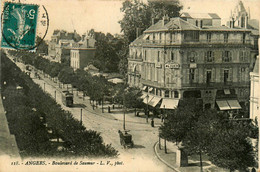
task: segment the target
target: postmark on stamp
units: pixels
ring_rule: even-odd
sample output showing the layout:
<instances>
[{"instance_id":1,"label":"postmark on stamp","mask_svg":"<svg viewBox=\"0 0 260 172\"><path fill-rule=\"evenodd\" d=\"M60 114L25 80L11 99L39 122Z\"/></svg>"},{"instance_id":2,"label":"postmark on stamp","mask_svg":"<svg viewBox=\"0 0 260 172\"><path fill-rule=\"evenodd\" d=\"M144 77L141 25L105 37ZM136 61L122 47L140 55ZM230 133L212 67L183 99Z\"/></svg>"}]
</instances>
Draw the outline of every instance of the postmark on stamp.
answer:
<instances>
[{"instance_id":1,"label":"postmark on stamp","mask_svg":"<svg viewBox=\"0 0 260 172\"><path fill-rule=\"evenodd\" d=\"M37 34L37 30L39 30L39 22L41 26L46 27L46 23L48 23L47 16L47 12L43 14L39 13L39 6L34 4L25 4L10 2L5 2L3 10L2 19L2 39L1 46L2 48L6 48L26 50L32 50L37 46L36 39L38 35ZM40 33L41 35L45 36L47 32L48 28L49 27L47 27L44 34ZM46 20L43 20L45 16ZM47 10L43 7L45 11Z\"/></svg>"}]
</instances>

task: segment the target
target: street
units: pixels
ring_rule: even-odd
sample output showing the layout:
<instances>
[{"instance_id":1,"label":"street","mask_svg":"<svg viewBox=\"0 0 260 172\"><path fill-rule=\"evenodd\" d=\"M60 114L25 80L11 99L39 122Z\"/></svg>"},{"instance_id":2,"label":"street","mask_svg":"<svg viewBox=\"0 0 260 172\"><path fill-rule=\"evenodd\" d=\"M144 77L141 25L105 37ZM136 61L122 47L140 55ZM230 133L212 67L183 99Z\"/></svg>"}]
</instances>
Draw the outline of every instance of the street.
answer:
<instances>
[{"instance_id":1,"label":"street","mask_svg":"<svg viewBox=\"0 0 260 172\"><path fill-rule=\"evenodd\" d=\"M119 161L123 161L124 163L123 169L129 165L129 167L135 166L136 169L140 169L141 171L145 171L152 168L152 171L173 171L166 166L160 161L157 158L154 152L154 146L158 138L158 127L151 128L150 124L131 122L126 122L126 129L130 130L130 134L132 134L132 138L134 142L134 147L129 149L124 149L120 142L118 130L123 130L123 122L120 120L116 120L112 118L107 118L100 114L100 115L93 112L93 111L88 98L85 98L84 101L75 95L74 96L74 102L75 106L70 108L63 105L61 99L61 94L60 89L58 84L53 82L49 78L44 78L42 74L40 75L42 79L36 79L33 71L30 75L34 82L41 86L41 88L51 95L54 99L56 91L56 102L61 105L63 109L71 112L75 119L80 120L81 116L81 108L82 110L82 122L84 126L88 129L93 130L100 132L103 139L106 144L110 144L119 151ZM17 62L17 66L21 68L23 72L26 70L24 64ZM120 114L122 117L123 120L123 114Z\"/></svg>"}]
</instances>

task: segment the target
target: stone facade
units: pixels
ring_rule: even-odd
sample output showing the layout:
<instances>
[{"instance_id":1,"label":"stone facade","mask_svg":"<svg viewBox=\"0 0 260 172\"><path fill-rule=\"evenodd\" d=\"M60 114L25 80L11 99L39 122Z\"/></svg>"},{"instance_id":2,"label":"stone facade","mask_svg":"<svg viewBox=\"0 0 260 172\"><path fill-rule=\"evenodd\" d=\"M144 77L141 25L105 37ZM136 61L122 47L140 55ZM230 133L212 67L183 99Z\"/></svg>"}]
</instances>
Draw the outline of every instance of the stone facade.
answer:
<instances>
[{"instance_id":1,"label":"stone facade","mask_svg":"<svg viewBox=\"0 0 260 172\"><path fill-rule=\"evenodd\" d=\"M204 108L214 108L217 104L218 100L225 100L232 99L232 101L239 101L241 106L245 107L248 103L250 80L249 73L254 62L251 52L254 46L254 40L251 35L251 30L245 28L221 26L219 20L218 15L211 13L212 19L208 18L205 26L202 21L197 25L193 23L194 19L190 24L187 16L200 16L187 14L185 18L175 18L169 19L166 17L150 27L139 37L135 41L130 44L129 51L130 58L128 60L128 82L130 86L137 86L143 89L144 93L156 97L177 100L190 97L195 97L203 100ZM201 21L202 19L196 18L196 20ZM231 110L235 108L230 106ZM240 106L235 109L240 109Z\"/></svg>"},{"instance_id":2,"label":"stone facade","mask_svg":"<svg viewBox=\"0 0 260 172\"><path fill-rule=\"evenodd\" d=\"M95 42L96 42L93 36L89 36L83 35L83 40L75 44L74 43L72 48L71 46L70 55L70 64L75 70L78 69L83 69L88 66L93 59L95 55L96 48L95 47Z\"/></svg>"}]
</instances>

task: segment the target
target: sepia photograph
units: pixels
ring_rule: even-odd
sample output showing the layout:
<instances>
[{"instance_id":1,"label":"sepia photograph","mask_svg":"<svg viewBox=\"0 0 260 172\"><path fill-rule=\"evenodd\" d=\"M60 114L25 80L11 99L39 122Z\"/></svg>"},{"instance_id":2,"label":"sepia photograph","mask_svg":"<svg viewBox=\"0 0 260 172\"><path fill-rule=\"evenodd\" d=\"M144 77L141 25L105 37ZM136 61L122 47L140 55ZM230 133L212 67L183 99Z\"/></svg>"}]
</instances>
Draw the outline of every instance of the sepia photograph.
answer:
<instances>
[{"instance_id":1,"label":"sepia photograph","mask_svg":"<svg viewBox=\"0 0 260 172\"><path fill-rule=\"evenodd\" d=\"M260 0L0 0L1 19L0 50L0 172L101 172L105 171L118 172L260 172L259 133L260 102L259 63L260 40L259 36Z\"/></svg>"}]
</instances>

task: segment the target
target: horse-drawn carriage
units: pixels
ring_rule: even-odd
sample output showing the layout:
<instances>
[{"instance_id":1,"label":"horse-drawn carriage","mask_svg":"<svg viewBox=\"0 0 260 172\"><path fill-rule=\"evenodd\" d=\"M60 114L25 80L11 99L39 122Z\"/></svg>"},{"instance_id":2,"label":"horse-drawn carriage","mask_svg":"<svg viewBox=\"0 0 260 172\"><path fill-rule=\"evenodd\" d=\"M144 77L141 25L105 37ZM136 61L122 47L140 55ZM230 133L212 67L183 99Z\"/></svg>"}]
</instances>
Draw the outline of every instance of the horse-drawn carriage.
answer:
<instances>
[{"instance_id":1,"label":"horse-drawn carriage","mask_svg":"<svg viewBox=\"0 0 260 172\"><path fill-rule=\"evenodd\" d=\"M120 138L120 144L124 146L124 148L132 148L134 144L132 140L132 135L127 133L129 132L127 131L126 130L122 132L123 131L118 130L118 131Z\"/></svg>"}]
</instances>

